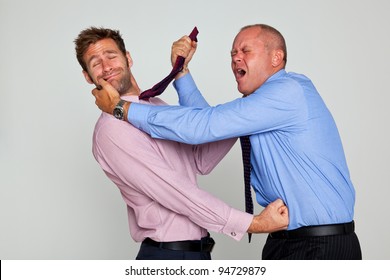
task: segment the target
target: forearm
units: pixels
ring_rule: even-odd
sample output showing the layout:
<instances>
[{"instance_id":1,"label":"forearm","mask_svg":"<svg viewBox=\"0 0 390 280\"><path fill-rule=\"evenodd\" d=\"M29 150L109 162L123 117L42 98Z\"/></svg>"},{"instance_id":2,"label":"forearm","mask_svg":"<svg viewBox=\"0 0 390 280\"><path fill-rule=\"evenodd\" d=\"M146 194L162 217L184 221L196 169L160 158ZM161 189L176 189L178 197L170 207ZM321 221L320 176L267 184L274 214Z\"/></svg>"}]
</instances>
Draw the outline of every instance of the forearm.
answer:
<instances>
[{"instance_id":1,"label":"forearm","mask_svg":"<svg viewBox=\"0 0 390 280\"><path fill-rule=\"evenodd\" d=\"M179 100L179 106L193 107L204 108L210 106L201 93L198 88L191 74L189 72L188 75L184 75L182 78L178 79L173 83L173 87L174 87L178 94Z\"/></svg>"},{"instance_id":2,"label":"forearm","mask_svg":"<svg viewBox=\"0 0 390 280\"><path fill-rule=\"evenodd\" d=\"M197 168L199 173L203 175L209 174L218 164L222 160L235 144L238 138L232 138L230 139L224 140L198 145L194 145L193 148L194 157L195 159Z\"/></svg>"}]
</instances>

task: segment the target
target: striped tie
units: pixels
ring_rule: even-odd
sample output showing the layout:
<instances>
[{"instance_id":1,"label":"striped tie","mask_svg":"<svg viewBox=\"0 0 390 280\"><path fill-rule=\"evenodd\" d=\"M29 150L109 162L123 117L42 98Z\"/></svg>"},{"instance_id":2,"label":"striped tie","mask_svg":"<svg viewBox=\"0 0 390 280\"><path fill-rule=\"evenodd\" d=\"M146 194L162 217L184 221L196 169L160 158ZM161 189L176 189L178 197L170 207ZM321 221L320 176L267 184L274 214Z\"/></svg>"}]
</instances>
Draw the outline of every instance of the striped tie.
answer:
<instances>
[{"instance_id":1,"label":"striped tie","mask_svg":"<svg viewBox=\"0 0 390 280\"><path fill-rule=\"evenodd\" d=\"M241 139L240 140L242 152L243 165L244 173L245 198L245 209L247 213L252 214L253 214L253 204L251 192L250 178L251 168L250 158L251 146L249 136L243 136L239 138ZM249 242L251 242L251 233L248 233Z\"/></svg>"}]
</instances>

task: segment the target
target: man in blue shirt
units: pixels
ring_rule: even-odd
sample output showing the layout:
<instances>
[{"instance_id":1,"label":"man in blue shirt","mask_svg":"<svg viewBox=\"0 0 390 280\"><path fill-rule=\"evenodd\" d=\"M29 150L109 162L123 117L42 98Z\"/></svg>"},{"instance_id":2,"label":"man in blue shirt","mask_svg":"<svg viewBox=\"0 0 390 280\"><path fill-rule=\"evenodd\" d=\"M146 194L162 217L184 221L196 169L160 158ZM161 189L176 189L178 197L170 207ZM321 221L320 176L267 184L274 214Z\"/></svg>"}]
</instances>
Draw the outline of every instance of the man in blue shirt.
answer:
<instances>
[{"instance_id":1,"label":"man in blue shirt","mask_svg":"<svg viewBox=\"0 0 390 280\"><path fill-rule=\"evenodd\" d=\"M192 108L176 106L150 106L134 103L126 103L123 108L128 121L153 137L166 139L193 144L197 144L246 135L250 135L251 147L251 184L255 190L257 202L264 207L277 198L281 198L289 208L290 222L288 230L270 234L263 249L262 259L362 259L359 241L354 231L354 214L355 192L349 173L340 137L332 116L313 84L306 76L285 71L287 56L285 40L279 31L268 25L258 24L242 28L235 38L231 53L231 65L239 90L246 98L241 98L214 107L202 108ZM174 85L184 98L191 98L191 94L198 91L187 67L197 45L185 36L173 44L173 48L182 49L182 56L186 57L185 66L176 79ZM93 90L97 105L105 112L112 113L119 99L115 91L102 80L103 90Z\"/></svg>"}]
</instances>

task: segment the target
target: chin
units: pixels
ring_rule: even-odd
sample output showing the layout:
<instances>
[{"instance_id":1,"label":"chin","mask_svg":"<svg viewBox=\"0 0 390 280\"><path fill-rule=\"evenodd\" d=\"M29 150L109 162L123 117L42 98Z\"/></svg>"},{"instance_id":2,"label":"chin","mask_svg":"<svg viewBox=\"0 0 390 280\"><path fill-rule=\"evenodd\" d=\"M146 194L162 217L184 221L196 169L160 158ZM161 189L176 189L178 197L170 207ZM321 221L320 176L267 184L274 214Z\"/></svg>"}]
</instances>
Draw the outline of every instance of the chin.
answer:
<instances>
[{"instance_id":1,"label":"chin","mask_svg":"<svg viewBox=\"0 0 390 280\"><path fill-rule=\"evenodd\" d=\"M240 89L242 88L238 87L238 91L244 96L246 96L250 94L250 92L249 94L246 90Z\"/></svg>"}]
</instances>

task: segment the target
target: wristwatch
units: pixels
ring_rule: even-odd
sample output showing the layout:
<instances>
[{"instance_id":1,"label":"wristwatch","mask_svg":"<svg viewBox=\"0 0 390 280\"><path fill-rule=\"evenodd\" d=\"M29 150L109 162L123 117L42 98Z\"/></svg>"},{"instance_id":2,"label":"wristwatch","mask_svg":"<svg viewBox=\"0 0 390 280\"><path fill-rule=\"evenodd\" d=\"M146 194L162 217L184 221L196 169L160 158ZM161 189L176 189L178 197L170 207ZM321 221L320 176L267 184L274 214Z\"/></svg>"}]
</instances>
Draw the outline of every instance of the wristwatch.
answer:
<instances>
[{"instance_id":1,"label":"wristwatch","mask_svg":"<svg viewBox=\"0 0 390 280\"><path fill-rule=\"evenodd\" d=\"M118 119L120 120L124 120L124 110L123 106L125 102L125 101L121 99L115 107L113 111L113 116Z\"/></svg>"}]
</instances>

